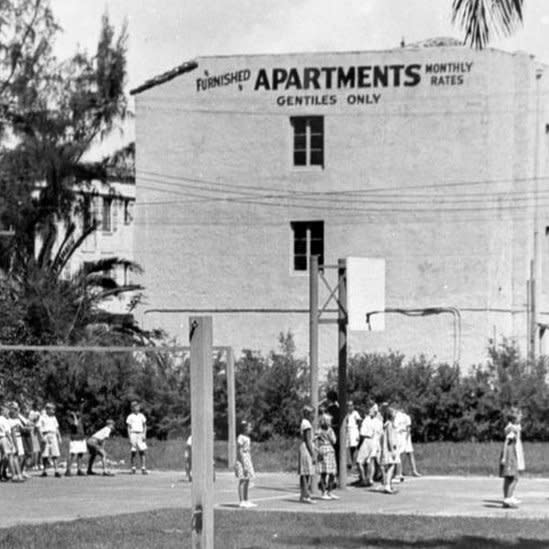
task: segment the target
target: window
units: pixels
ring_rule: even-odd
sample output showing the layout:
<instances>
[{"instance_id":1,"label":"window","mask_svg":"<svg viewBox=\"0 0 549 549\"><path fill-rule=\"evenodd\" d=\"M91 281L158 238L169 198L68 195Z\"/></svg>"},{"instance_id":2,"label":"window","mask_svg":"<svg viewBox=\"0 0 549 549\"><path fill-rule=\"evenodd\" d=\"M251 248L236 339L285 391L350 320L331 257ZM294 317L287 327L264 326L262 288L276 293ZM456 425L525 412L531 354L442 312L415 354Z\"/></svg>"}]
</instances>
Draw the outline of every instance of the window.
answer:
<instances>
[{"instance_id":1,"label":"window","mask_svg":"<svg viewBox=\"0 0 549 549\"><path fill-rule=\"evenodd\" d=\"M108 197L103 197L102 218L102 228L103 232L111 232L112 228L111 216L112 212L112 198Z\"/></svg>"},{"instance_id":2,"label":"window","mask_svg":"<svg viewBox=\"0 0 549 549\"><path fill-rule=\"evenodd\" d=\"M124 200L124 224L127 225L131 224L133 220L133 205L131 201L129 200Z\"/></svg>"},{"instance_id":3,"label":"window","mask_svg":"<svg viewBox=\"0 0 549 549\"><path fill-rule=\"evenodd\" d=\"M293 129L293 165L296 167L317 166L324 167L324 125L322 116L312 116L308 117L291 117L290 119Z\"/></svg>"},{"instance_id":4,"label":"window","mask_svg":"<svg viewBox=\"0 0 549 549\"><path fill-rule=\"evenodd\" d=\"M308 262L311 255L319 255L319 266L324 264L324 221L297 221L291 223L291 228L293 232L293 271L308 271Z\"/></svg>"}]
</instances>

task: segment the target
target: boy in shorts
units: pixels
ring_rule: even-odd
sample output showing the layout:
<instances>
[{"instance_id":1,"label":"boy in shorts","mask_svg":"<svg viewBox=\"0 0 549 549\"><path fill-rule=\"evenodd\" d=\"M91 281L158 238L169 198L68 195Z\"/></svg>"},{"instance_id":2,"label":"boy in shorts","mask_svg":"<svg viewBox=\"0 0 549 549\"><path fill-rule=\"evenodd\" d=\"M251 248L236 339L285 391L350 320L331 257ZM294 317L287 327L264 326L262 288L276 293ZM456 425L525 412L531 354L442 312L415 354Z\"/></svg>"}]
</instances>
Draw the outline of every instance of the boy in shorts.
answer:
<instances>
[{"instance_id":1,"label":"boy in shorts","mask_svg":"<svg viewBox=\"0 0 549 549\"><path fill-rule=\"evenodd\" d=\"M57 461L60 456L61 437L58 422L55 416L55 406L51 403L47 403L45 408L47 413L39 417L38 428L43 447L42 454L43 468L42 477L48 477L47 472L48 460L51 460L54 470L54 476L59 478L63 475L57 470Z\"/></svg>"},{"instance_id":2,"label":"boy in shorts","mask_svg":"<svg viewBox=\"0 0 549 549\"><path fill-rule=\"evenodd\" d=\"M101 457L103 476L113 476L113 474L106 469L106 458L105 441L113 433L115 422L111 419L106 420L106 426L98 431L87 440L87 449L89 454L89 458L87 472L88 475L97 475L93 471L93 463L98 455Z\"/></svg>"},{"instance_id":3,"label":"boy in shorts","mask_svg":"<svg viewBox=\"0 0 549 549\"><path fill-rule=\"evenodd\" d=\"M136 467L135 465L137 452L139 452L142 474L148 474L146 467L146 455L145 455L147 448L146 439L147 425L146 418L141 411L139 402L133 401L131 404L132 413L129 414L126 421L128 438L129 438L131 447L131 473L136 474Z\"/></svg>"}]
</instances>

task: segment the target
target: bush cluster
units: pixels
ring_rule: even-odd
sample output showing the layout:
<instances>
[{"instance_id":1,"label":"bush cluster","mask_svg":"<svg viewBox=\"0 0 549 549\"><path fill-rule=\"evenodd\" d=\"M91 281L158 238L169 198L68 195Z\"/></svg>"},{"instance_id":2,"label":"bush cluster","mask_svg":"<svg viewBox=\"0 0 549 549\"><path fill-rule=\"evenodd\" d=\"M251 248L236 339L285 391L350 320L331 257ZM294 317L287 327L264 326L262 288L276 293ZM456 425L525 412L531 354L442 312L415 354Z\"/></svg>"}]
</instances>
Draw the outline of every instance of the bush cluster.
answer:
<instances>
[{"instance_id":1,"label":"bush cluster","mask_svg":"<svg viewBox=\"0 0 549 549\"><path fill-rule=\"evenodd\" d=\"M517 404L524 412L523 428L525 440L549 441L549 392L547 380L547 363L544 358L534 362L523 359L513 344L505 342L489 349L487 364L474 366L466 373L456 365L437 363L422 356L409 359L399 352L358 354L350 357L348 364L348 394L360 412L364 414L370 401L399 403L411 416L413 421L413 435L416 441L478 441L499 440L502 436L506 409ZM133 399L140 399L148 418L150 435L161 439L185 436L190 432L190 358L166 353L82 353L78 354L40 353L2 353L0 360L0 394L6 400L53 400L58 406L58 417L62 426L70 410L83 403L84 419L89 430L100 427L107 417L114 418L121 433L125 432L125 419ZM263 441L298 436L301 408L309 399L309 368L306 360L296 357L292 336L288 333L280 336L278 351L265 355L245 350L235 364L235 375L237 420L246 419L253 423L255 440ZM227 385L225 357L220 354L214 361L214 427L218 440L227 438ZM321 391L325 392L337 386L337 370L335 366L328 373ZM120 343L115 339L104 344Z\"/></svg>"}]
</instances>

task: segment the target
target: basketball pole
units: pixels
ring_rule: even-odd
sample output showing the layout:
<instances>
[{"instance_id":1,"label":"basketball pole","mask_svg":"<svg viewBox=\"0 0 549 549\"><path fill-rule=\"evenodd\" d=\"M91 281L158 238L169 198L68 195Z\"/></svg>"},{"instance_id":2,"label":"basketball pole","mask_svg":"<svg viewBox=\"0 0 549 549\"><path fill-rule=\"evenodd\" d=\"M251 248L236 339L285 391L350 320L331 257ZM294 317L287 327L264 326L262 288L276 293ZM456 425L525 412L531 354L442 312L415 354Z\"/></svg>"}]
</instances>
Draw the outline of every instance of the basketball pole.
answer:
<instances>
[{"instance_id":1,"label":"basketball pole","mask_svg":"<svg viewBox=\"0 0 549 549\"><path fill-rule=\"evenodd\" d=\"M192 508L191 536L193 549L214 549L213 480L213 463L214 459L213 446L213 402L212 317L191 317L189 321L190 341L191 385L191 419L193 479L191 492Z\"/></svg>"}]
</instances>

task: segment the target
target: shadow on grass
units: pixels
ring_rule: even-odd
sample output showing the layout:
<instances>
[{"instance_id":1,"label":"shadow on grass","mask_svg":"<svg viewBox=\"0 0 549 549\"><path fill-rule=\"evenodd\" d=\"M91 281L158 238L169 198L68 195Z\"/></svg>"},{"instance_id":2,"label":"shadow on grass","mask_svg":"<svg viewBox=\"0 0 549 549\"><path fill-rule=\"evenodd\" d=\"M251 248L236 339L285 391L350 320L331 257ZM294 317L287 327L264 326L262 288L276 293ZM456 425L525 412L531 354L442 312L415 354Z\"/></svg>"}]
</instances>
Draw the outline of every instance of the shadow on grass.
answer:
<instances>
[{"instance_id":1,"label":"shadow on grass","mask_svg":"<svg viewBox=\"0 0 549 549\"><path fill-rule=\"evenodd\" d=\"M549 540L535 540L520 538L510 541L487 537L471 536L463 536L452 540L444 539L424 539L411 541L362 535L360 536L331 536L319 537L295 536L279 537L274 543L283 547L336 547L340 549L354 549L368 547L375 547L395 549L511 549L515 548L526 549L547 549L549 545Z\"/></svg>"}]
</instances>

